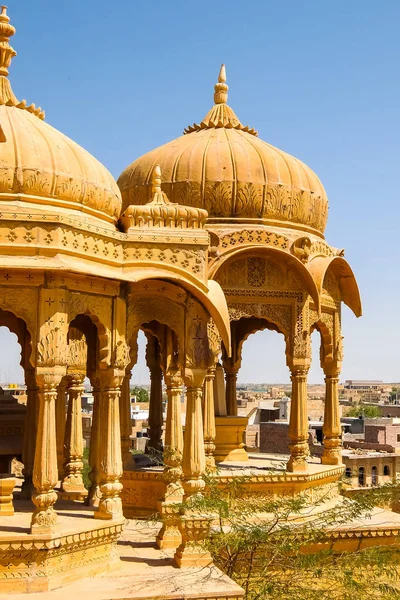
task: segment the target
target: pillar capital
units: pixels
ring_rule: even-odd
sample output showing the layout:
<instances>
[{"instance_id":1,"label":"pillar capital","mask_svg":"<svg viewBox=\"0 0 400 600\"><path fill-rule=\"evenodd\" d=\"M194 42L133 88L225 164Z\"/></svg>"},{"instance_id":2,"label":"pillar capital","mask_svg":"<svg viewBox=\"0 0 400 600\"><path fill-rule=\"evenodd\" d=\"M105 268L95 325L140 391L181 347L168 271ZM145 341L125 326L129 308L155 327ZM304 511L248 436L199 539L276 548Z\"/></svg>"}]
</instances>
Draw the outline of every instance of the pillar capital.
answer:
<instances>
[{"instance_id":1,"label":"pillar capital","mask_svg":"<svg viewBox=\"0 0 400 600\"><path fill-rule=\"evenodd\" d=\"M92 378L93 383L93 387L102 390L112 390L114 389L119 391L123 381L125 374L124 370L109 368L107 369L100 369L96 371Z\"/></svg>"},{"instance_id":2,"label":"pillar capital","mask_svg":"<svg viewBox=\"0 0 400 600\"><path fill-rule=\"evenodd\" d=\"M207 370L204 368L186 368L184 371L184 377L183 375L184 382L187 387L191 389L200 389L201 391L203 385Z\"/></svg>"}]
</instances>

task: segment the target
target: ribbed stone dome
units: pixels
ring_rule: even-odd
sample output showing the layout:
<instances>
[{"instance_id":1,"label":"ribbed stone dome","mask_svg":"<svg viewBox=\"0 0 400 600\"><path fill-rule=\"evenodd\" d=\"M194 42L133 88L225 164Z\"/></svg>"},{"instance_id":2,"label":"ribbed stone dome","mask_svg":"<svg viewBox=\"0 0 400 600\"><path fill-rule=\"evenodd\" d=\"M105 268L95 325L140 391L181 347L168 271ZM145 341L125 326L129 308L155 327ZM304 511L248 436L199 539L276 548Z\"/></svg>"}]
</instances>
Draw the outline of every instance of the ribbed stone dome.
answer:
<instances>
[{"instance_id":1,"label":"ribbed stone dome","mask_svg":"<svg viewBox=\"0 0 400 600\"><path fill-rule=\"evenodd\" d=\"M0 124L2 132L0 146L0 209L3 202L28 203L37 207L44 205L80 211L114 223L121 212L121 198L119 189L114 179L107 169L89 153L69 138L44 122L44 112L33 105L27 106L25 101L20 102L13 93L8 78L8 68L12 58L16 53L8 43L8 38L15 33L15 28L11 25L4 6L0 18L0 37L3 41L0 56Z\"/></svg>"},{"instance_id":2,"label":"ribbed stone dome","mask_svg":"<svg viewBox=\"0 0 400 600\"><path fill-rule=\"evenodd\" d=\"M228 87L225 82L225 68L222 66L214 97L215 105L201 123L187 128L184 135L140 157L125 169L118 180L123 202L123 211L129 204L144 204L151 198L151 175L156 164L160 165L162 173L162 189L173 202L207 209L210 222L243 221L290 226L316 232L323 233L327 221L328 201L324 188L316 174L298 159L259 139L255 130L242 125L231 108L226 104Z\"/></svg>"}]
</instances>

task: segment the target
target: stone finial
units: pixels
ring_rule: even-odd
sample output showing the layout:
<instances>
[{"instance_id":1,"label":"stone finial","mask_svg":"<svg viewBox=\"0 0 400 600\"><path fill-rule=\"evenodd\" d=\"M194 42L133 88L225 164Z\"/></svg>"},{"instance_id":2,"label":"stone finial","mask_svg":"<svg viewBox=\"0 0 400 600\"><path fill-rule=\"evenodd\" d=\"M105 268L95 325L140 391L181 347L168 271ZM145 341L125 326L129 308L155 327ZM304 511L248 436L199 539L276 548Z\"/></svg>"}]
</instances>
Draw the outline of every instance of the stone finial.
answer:
<instances>
[{"instance_id":1,"label":"stone finial","mask_svg":"<svg viewBox=\"0 0 400 600\"><path fill-rule=\"evenodd\" d=\"M152 177L152 193L153 195L159 193L161 193L161 169L160 165L156 165L153 170Z\"/></svg>"},{"instance_id":2,"label":"stone finial","mask_svg":"<svg viewBox=\"0 0 400 600\"><path fill-rule=\"evenodd\" d=\"M189 134L203 129L218 128L235 129L243 131L252 135L257 136L257 131L247 126L243 126L233 110L227 104L229 87L226 83L226 69L224 64L221 64L218 78L218 82L214 87L214 105L199 125L195 123L184 130L184 134Z\"/></svg>"},{"instance_id":3,"label":"stone finial","mask_svg":"<svg viewBox=\"0 0 400 600\"><path fill-rule=\"evenodd\" d=\"M229 87L226 83L226 72L225 65L221 63L221 66L218 78L218 83L214 87L215 92L214 95L214 104L226 104L228 99L228 91Z\"/></svg>"},{"instance_id":4,"label":"stone finial","mask_svg":"<svg viewBox=\"0 0 400 600\"><path fill-rule=\"evenodd\" d=\"M0 76L8 77L8 69L11 63L12 58L17 54L16 52L9 43L9 38L15 34L16 30L10 23L10 19L7 14L7 6L1 6L0 21Z\"/></svg>"},{"instance_id":5,"label":"stone finial","mask_svg":"<svg viewBox=\"0 0 400 600\"><path fill-rule=\"evenodd\" d=\"M13 92L8 77L8 70L10 66L12 58L17 54L9 43L9 38L14 35L16 31L15 27L10 24L10 19L7 14L7 7L3 5L0 8L0 96L0 105L13 106L31 113L43 120L45 116L44 110L32 104L28 106L26 100L19 101Z\"/></svg>"},{"instance_id":6,"label":"stone finial","mask_svg":"<svg viewBox=\"0 0 400 600\"><path fill-rule=\"evenodd\" d=\"M119 222L121 228L125 233L135 227L155 227L159 228L164 227L186 229L203 229L208 215L206 210L183 206L171 202L161 188L161 168L158 164L154 166L152 173L152 195L150 200L144 205L130 205L121 216Z\"/></svg>"}]
</instances>

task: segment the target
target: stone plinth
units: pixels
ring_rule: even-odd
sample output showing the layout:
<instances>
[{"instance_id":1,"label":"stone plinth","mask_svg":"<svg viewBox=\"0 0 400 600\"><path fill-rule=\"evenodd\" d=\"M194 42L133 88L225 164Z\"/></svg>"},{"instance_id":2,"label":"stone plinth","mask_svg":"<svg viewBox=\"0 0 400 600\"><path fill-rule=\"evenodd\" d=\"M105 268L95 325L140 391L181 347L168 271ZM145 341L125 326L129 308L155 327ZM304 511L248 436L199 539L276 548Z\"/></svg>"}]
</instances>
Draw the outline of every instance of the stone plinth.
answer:
<instances>
[{"instance_id":1,"label":"stone plinth","mask_svg":"<svg viewBox=\"0 0 400 600\"><path fill-rule=\"evenodd\" d=\"M244 439L244 435L248 422L248 417L229 416L215 417L216 426L215 451L214 456L216 462L227 461L248 461L248 455L245 449Z\"/></svg>"},{"instance_id":2,"label":"stone plinth","mask_svg":"<svg viewBox=\"0 0 400 600\"><path fill-rule=\"evenodd\" d=\"M5 476L0 474L0 516L14 516L13 497L13 492L16 482L16 477Z\"/></svg>"},{"instance_id":3,"label":"stone plinth","mask_svg":"<svg viewBox=\"0 0 400 600\"><path fill-rule=\"evenodd\" d=\"M337 484L344 471L344 466L327 466L319 464L309 464L309 470L305 473L290 473L286 471L287 456L268 455L255 453L248 456L248 460L245 466L241 460L220 463L214 476L221 488L225 488L234 477L245 478L246 493L263 494L277 498L281 495L294 497L298 494L306 493L311 503L317 501L321 496L328 494L328 486L330 496L339 494ZM150 468L143 466L131 471L125 471L121 479L124 487L121 495L124 515L128 518L135 518L157 514L159 505L164 497L166 485L163 479L162 467L156 468Z\"/></svg>"},{"instance_id":4,"label":"stone plinth","mask_svg":"<svg viewBox=\"0 0 400 600\"><path fill-rule=\"evenodd\" d=\"M58 522L54 531L48 534L30 533L31 505L19 500L18 509L27 509L8 517L0 516L0 589L3 594L48 591L85 577L89 577L117 569L120 563L116 548L117 541L122 531L124 519L104 522L93 519L93 511L83 507L69 507L64 510L58 510Z\"/></svg>"}]
</instances>

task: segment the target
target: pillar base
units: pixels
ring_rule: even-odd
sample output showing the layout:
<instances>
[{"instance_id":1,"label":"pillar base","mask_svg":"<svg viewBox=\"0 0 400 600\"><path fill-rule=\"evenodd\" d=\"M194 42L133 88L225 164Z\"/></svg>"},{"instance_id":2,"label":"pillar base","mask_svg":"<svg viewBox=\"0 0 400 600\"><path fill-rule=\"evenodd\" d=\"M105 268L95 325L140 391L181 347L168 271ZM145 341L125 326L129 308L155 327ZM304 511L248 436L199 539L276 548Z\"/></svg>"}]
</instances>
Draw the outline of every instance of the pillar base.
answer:
<instances>
[{"instance_id":1,"label":"pillar base","mask_svg":"<svg viewBox=\"0 0 400 600\"><path fill-rule=\"evenodd\" d=\"M321 459L321 464L326 465L335 465L339 466L343 464L342 458L341 449L324 449Z\"/></svg>"},{"instance_id":2,"label":"pillar base","mask_svg":"<svg viewBox=\"0 0 400 600\"><path fill-rule=\"evenodd\" d=\"M177 549L182 542L182 536L179 527L179 522L181 517L180 510L180 504L169 502L160 502L158 508L163 524L157 536L156 541L158 548L163 549Z\"/></svg>"},{"instance_id":3,"label":"pillar base","mask_svg":"<svg viewBox=\"0 0 400 600\"><path fill-rule=\"evenodd\" d=\"M216 462L229 461L244 462L248 461L248 455L245 449L245 444L243 443L244 435L248 422L248 417L227 416L215 418L216 427L215 450L214 457Z\"/></svg>"},{"instance_id":4,"label":"pillar base","mask_svg":"<svg viewBox=\"0 0 400 600\"><path fill-rule=\"evenodd\" d=\"M307 473L309 469L308 468L308 464L305 457L295 457L291 456L288 462L286 467L288 472L297 473Z\"/></svg>"},{"instance_id":5,"label":"pillar base","mask_svg":"<svg viewBox=\"0 0 400 600\"><path fill-rule=\"evenodd\" d=\"M0 516L14 516L13 496L13 492L16 482L15 477L7 477L1 478L0 476Z\"/></svg>"},{"instance_id":6,"label":"pillar base","mask_svg":"<svg viewBox=\"0 0 400 600\"><path fill-rule=\"evenodd\" d=\"M174 555L174 562L179 568L192 567L202 567L211 566L213 562L212 556L206 547L203 541L209 536L211 518L207 517L190 515L183 515L180 520L179 527L182 537L182 542L177 549Z\"/></svg>"},{"instance_id":7,"label":"pillar base","mask_svg":"<svg viewBox=\"0 0 400 600\"><path fill-rule=\"evenodd\" d=\"M66 491L61 489L58 493L58 495L59 499L66 500L81 501L85 501L88 496L88 492L89 491L84 488L83 489L79 489Z\"/></svg>"}]
</instances>

